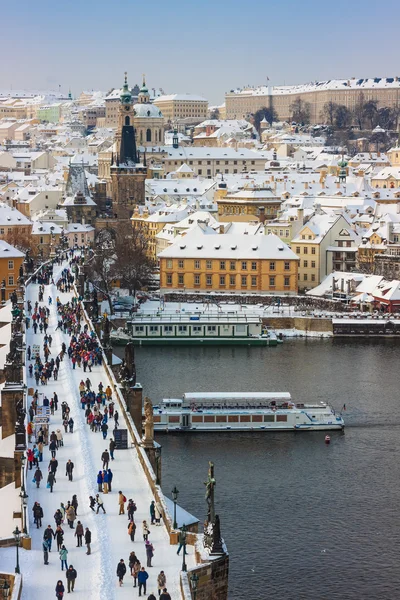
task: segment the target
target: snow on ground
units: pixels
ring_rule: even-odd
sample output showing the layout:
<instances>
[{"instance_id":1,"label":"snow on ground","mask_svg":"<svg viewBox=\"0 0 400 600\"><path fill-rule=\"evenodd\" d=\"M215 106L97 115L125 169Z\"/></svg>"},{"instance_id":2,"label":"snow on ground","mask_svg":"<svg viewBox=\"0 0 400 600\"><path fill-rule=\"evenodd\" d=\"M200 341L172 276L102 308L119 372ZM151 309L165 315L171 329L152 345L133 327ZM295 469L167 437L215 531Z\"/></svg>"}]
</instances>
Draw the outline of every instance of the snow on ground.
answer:
<instances>
[{"instance_id":1,"label":"snow on ground","mask_svg":"<svg viewBox=\"0 0 400 600\"><path fill-rule=\"evenodd\" d=\"M46 446L43 461L40 465L45 479L38 490L32 482L33 471L28 471L27 490L29 497L28 509L32 539L32 551L21 551L21 570L24 579L23 600L41 600L54 597L57 580L62 579L66 588L65 572L61 571L59 558L54 541L48 566L43 565L42 540L44 529L48 524L55 526L53 515L62 501L65 505L76 493L79 501L78 519L92 531L92 554L87 557L85 546L77 549L73 530L64 524L64 543L69 552L68 565L72 564L78 573L74 595L77 600L92 598L117 599L130 599L137 596L137 589L133 589L133 578L129 575L128 560L130 551L134 550L145 567L146 558L140 523L145 519L150 522L149 508L152 497L150 489L134 449L115 451L115 459L110 465L113 472L112 493L102 495L107 514L95 514L89 509L88 497L97 491L96 479L97 473L102 467L101 454L109 446L109 438L104 442L101 433L90 433L80 404L78 388L81 378L89 376L96 391L100 381L107 386L107 376L103 367L93 367L91 375L78 368L74 372L67 358L60 365L58 381L50 380L48 387L41 386L39 391L46 393L49 399L55 390L59 398L59 405L65 399L71 408L71 414L75 422L74 433L64 434L64 447L60 448L57 454L59 465L53 493L46 489L47 471L50 454ZM161 569L166 573L168 590L173 600L180 598L179 579L182 560L176 553L176 546L170 546L166 527L150 526L150 539L155 548L152 568L146 568L149 574L147 596L151 591L157 595L157 576ZM44 296L45 302L50 294L53 299L48 332L53 338L51 352L54 357L59 353L63 341L69 346L69 336L55 330L57 322L55 300L58 294L62 302L68 301L72 295L58 293L55 286L46 286ZM128 520L126 514L119 516L118 497L120 489L128 499L133 498L139 508L135 514L137 527L136 542L131 542L127 532ZM43 527L38 530L33 522L32 507L35 500L41 503L44 512ZM15 548L0 550L0 564L13 571ZM122 557L125 561L128 570L123 588L118 587L116 573L117 564ZM27 345L43 344L43 335L35 335L30 327L27 331ZM50 430L63 429L61 425L61 408L51 417ZM65 464L69 458L75 465L73 482L69 482L65 474ZM34 303L37 299L38 285L30 284L26 297ZM189 549L188 566L194 565L193 551ZM126 426L121 414L118 422L122 429ZM34 386L34 380L27 375L28 387ZM55 267L55 281L62 268Z\"/></svg>"},{"instance_id":2,"label":"snow on ground","mask_svg":"<svg viewBox=\"0 0 400 600\"><path fill-rule=\"evenodd\" d=\"M22 488L15 488L15 484L14 482L0 489L0 507L7 507L7 510L2 510L2 516L0 520L0 538L13 538L12 533L17 525L21 529L21 518L13 519L13 511L20 512L21 510L21 500L19 496ZM14 449L15 443L15 436L8 436L12 438ZM1 454L1 457L5 455Z\"/></svg>"}]
</instances>

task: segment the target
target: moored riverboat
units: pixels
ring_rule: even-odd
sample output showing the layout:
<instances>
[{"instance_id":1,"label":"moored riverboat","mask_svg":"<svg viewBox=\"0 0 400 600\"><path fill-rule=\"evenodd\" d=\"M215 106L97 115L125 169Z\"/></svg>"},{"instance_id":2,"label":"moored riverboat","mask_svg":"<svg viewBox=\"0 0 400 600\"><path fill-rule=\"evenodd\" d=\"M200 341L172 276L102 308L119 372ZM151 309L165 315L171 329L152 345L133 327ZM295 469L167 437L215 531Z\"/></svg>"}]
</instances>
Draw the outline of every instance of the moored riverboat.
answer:
<instances>
[{"instance_id":1,"label":"moored riverboat","mask_svg":"<svg viewBox=\"0 0 400 600\"><path fill-rule=\"evenodd\" d=\"M236 431L311 431L340 430L344 428L344 421L341 414L336 413L334 409L324 402L294 403L289 393L260 392L242 393L238 392L230 393L184 393L182 398L170 399L163 399L159 404L154 406L154 428L156 432Z\"/></svg>"},{"instance_id":2,"label":"moored riverboat","mask_svg":"<svg viewBox=\"0 0 400 600\"><path fill-rule=\"evenodd\" d=\"M281 338L272 331L265 328L259 316L235 315L224 313L212 315L202 313L194 314L176 314L170 315L162 313L154 315L139 315L127 322L125 330L117 330L111 334L111 340L114 345L126 345L127 341L132 341L134 345L152 346L169 345L182 345L186 346L197 345L225 345L276 346L281 342Z\"/></svg>"}]
</instances>

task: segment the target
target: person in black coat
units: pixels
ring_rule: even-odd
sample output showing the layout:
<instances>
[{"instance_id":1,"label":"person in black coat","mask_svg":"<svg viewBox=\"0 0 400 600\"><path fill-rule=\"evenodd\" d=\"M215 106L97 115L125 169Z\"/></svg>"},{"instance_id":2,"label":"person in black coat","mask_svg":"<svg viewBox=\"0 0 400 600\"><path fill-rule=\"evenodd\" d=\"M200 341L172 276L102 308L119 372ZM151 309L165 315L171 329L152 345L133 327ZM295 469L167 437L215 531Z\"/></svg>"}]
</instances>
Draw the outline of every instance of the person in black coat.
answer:
<instances>
[{"instance_id":1,"label":"person in black coat","mask_svg":"<svg viewBox=\"0 0 400 600\"><path fill-rule=\"evenodd\" d=\"M121 587L123 583L123 579L126 573L126 566L123 559L121 559L117 566L116 574L117 574L119 580L119 584Z\"/></svg>"},{"instance_id":2,"label":"person in black coat","mask_svg":"<svg viewBox=\"0 0 400 600\"><path fill-rule=\"evenodd\" d=\"M85 554L90 555L91 553L91 532L87 526L85 529L85 543L87 547L87 553Z\"/></svg>"},{"instance_id":3,"label":"person in black coat","mask_svg":"<svg viewBox=\"0 0 400 600\"><path fill-rule=\"evenodd\" d=\"M73 481L73 475L74 463L69 459L67 463L66 464L66 476L68 476L69 481Z\"/></svg>"},{"instance_id":4,"label":"person in black coat","mask_svg":"<svg viewBox=\"0 0 400 600\"><path fill-rule=\"evenodd\" d=\"M37 527L38 528L42 526L43 510L39 503L37 502L36 501L32 509L34 518L34 522L36 523Z\"/></svg>"},{"instance_id":5,"label":"person in black coat","mask_svg":"<svg viewBox=\"0 0 400 600\"><path fill-rule=\"evenodd\" d=\"M65 590L64 586L61 580L60 579L57 583L55 590L57 600L62 600Z\"/></svg>"},{"instance_id":6,"label":"person in black coat","mask_svg":"<svg viewBox=\"0 0 400 600\"><path fill-rule=\"evenodd\" d=\"M77 577L77 572L71 564L70 566L66 572L67 583L67 587L68 593L75 590L74 589L75 581Z\"/></svg>"}]
</instances>

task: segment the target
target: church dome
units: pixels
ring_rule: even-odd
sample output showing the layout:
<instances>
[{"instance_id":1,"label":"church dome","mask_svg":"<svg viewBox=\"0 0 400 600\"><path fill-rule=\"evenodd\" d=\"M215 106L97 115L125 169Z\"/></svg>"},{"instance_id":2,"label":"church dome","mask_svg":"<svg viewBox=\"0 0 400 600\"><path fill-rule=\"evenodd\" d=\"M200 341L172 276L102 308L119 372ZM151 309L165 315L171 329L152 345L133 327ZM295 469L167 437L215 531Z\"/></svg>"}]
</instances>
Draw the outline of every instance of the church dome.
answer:
<instances>
[{"instance_id":1,"label":"church dome","mask_svg":"<svg viewBox=\"0 0 400 600\"><path fill-rule=\"evenodd\" d=\"M147 103L139 103L134 105L135 117L156 118L162 118L162 114L159 108L153 104Z\"/></svg>"}]
</instances>

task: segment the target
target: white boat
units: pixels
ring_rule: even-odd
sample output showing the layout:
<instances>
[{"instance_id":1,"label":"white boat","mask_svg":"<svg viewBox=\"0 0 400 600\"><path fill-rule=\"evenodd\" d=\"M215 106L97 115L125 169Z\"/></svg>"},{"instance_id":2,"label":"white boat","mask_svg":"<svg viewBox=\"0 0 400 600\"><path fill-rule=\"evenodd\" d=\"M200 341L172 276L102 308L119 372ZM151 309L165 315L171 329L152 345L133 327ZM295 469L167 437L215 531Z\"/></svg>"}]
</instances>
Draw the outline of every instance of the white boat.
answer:
<instances>
[{"instance_id":1,"label":"white boat","mask_svg":"<svg viewBox=\"0 0 400 600\"><path fill-rule=\"evenodd\" d=\"M131 337L129 333L125 331L122 327L117 328L119 329L113 330L111 331L110 336L110 340L112 344L113 345L127 345L130 340L131 342Z\"/></svg>"},{"instance_id":2,"label":"white boat","mask_svg":"<svg viewBox=\"0 0 400 600\"><path fill-rule=\"evenodd\" d=\"M258 392L244 393L237 392L229 393L185 393L181 399L164 399L159 404L154 406L154 430L160 432L231 431L285 431L340 430L344 428L344 421L341 414L336 413L326 402L293 403L289 393Z\"/></svg>"}]
</instances>

